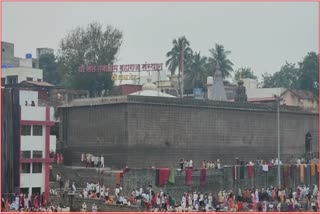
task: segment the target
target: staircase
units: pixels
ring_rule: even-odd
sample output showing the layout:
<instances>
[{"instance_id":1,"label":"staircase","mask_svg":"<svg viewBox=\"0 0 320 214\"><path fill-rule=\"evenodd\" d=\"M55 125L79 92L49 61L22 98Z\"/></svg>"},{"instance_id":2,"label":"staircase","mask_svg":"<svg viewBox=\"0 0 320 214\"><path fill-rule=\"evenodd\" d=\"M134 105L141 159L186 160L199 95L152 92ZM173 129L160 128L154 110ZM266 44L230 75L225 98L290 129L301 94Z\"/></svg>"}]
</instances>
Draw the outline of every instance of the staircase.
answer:
<instances>
[{"instance_id":1,"label":"staircase","mask_svg":"<svg viewBox=\"0 0 320 214\"><path fill-rule=\"evenodd\" d=\"M62 179L64 182L68 180L71 182L75 182L76 186L77 187L81 186L86 186L87 181L88 182L98 182L99 180L104 184L110 187L116 186L115 185L115 178L114 171L111 171L110 168L90 168L69 166L59 165L52 165L52 169L51 171L54 176L53 176L55 179L56 174L60 174Z\"/></svg>"}]
</instances>

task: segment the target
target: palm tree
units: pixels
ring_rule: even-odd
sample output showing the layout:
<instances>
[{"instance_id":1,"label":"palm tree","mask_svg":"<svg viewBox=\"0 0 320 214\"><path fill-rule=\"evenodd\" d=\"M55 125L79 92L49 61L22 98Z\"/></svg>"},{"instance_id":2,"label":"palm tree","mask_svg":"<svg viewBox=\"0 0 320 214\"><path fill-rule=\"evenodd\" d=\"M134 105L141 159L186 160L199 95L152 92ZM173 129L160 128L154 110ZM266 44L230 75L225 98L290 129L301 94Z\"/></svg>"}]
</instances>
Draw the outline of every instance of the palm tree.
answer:
<instances>
[{"instance_id":1,"label":"palm tree","mask_svg":"<svg viewBox=\"0 0 320 214\"><path fill-rule=\"evenodd\" d=\"M238 69L235 71L234 77L234 80L237 81L243 78L257 79L257 77L256 77L251 69L252 68L247 67L243 67Z\"/></svg>"},{"instance_id":2,"label":"palm tree","mask_svg":"<svg viewBox=\"0 0 320 214\"><path fill-rule=\"evenodd\" d=\"M172 41L173 45L172 49L168 52L167 51L166 57L167 55L168 59L165 64L171 72L172 75L174 75L177 68L181 69L180 68L181 53L184 52L184 61L186 64L186 61L190 60L190 56L192 56L192 50L191 50L189 41L187 40L185 36L183 36L181 37Z\"/></svg>"},{"instance_id":3,"label":"palm tree","mask_svg":"<svg viewBox=\"0 0 320 214\"><path fill-rule=\"evenodd\" d=\"M189 41L187 40L185 36L173 40L173 48L165 55L169 58L168 59L165 64L171 72L171 75L174 75L177 68L179 69L179 89L182 96L183 92L183 85L182 87L180 86L181 82L181 76L183 76L184 68L185 67L187 67L189 63L188 62L190 59L191 54L192 56L192 49L189 47L190 45Z\"/></svg>"},{"instance_id":4,"label":"palm tree","mask_svg":"<svg viewBox=\"0 0 320 214\"><path fill-rule=\"evenodd\" d=\"M186 84L188 87L189 88L199 88L203 87L206 80L207 74L207 57L201 56L200 52L195 52L195 53L192 57L192 59L189 67L186 71Z\"/></svg>"},{"instance_id":5,"label":"palm tree","mask_svg":"<svg viewBox=\"0 0 320 214\"><path fill-rule=\"evenodd\" d=\"M231 72L233 71L233 67L232 69L233 64L227 57L231 52L232 51L227 51L225 50L223 45L215 44L215 48L210 49L209 51L211 55L211 57L209 57L210 72L212 72L211 75L213 75L213 73L215 70L217 63L219 63L220 70L223 78L229 77Z\"/></svg>"}]
</instances>

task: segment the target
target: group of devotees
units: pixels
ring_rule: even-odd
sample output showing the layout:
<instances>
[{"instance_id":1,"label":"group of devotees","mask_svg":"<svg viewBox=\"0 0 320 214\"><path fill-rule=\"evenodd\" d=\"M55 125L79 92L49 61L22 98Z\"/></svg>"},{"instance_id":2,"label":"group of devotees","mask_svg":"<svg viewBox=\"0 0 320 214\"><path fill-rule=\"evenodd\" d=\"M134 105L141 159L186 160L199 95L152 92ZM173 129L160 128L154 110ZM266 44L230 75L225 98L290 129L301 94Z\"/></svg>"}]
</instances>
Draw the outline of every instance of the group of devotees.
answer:
<instances>
[{"instance_id":1,"label":"group of devotees","mask_svg":"<svg viewBox=\"0 0 320 214\"><path fill-rule=\"evenodd\" d=\"M212 192L186 192L179 198L175 199L170 194L166 193L161 189L157 192L155 192L150 184L148 188L138 188L131 193L130 196L124 196L122 189L118 184L114 191L107 190L104 195L100 194L101 195L94 194L94 198L103 201L107 204L114 204L126 206L142 207L145 211L180 212L211 212L215 211L226 212L235 212L239 211L250 212L289 212L312 211L318 211L318 188L316 184L311 188L305 185L299 187L294 191L291 189L279 189L271 186L266 189L239 189L236 194L231 191L220 191L216 193ZM96 204L90 209L84 201L82 207L82 211L93 211L98 210ZM79 197L83 197L83 193L81 192Z\"/></svg>"}]
</instances>

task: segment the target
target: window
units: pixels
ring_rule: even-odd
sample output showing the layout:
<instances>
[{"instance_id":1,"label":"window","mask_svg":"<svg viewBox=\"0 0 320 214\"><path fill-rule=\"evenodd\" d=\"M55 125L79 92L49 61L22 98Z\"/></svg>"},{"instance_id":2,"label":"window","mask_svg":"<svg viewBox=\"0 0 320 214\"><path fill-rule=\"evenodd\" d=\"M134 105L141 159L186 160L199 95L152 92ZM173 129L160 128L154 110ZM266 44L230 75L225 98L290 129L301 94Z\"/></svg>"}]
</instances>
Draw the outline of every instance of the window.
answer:
<instances>
[{"instance_id":1,"label":"window","mask_svg":"<svg viewBox=\"0 0 320 214\"><path fill-rule=\"evenodd\" d=\"M34 125L33 128L33 136L42 136L42 126L38 125Z\"/></svg>"},{"instance_id":2,"label":"window","mask_svg":"<svg viewBox=\"0 0 320 214\"><path fill-rule=\"evenodd\" d=\"M5 78L3 78L5 77L1 78L1 84L4 85L5 85Z\"/></svg>"},{"instance_id":3,"label":"window","mask_svg":"<svg viewBox=\"0 0 320 214\"><path fill-rule=\"evenodd\" d=\"M21 172L24 173L30 173L30 163L22 163L21 168Z\"/></svg>"},{"instance_id":4,"label":"window","mask_svg":"<svg viewBox=\"0 0 320 214\"><path fill-rule=\"evenodd\" d=\"M21 151L21 158L31 158L31 151Z\"/></svg>"},{"instance_id":5,"label":"window","mask_svg":"<svg viewBox=\"0 0 320 214\"><path fill-rule=\"evenodd\" d=\"M43 81L41 79L37 79L38 83L39 82Z\"/></svg>"},{"instance_id":6,"label":"window","mask_svg":"<svg viewBox=\"0 0 320 214\"><path fill-rule=\"evenodd\" d=\"M29 77L27 77L26 80L29 81L33 81L33 78Z\"/></svg>"},{"instance_id":7,"label":"window","mask_svg":"<svg viewBox=\"0 0 320 214\"><path fill-rule=\"evenodd\" d=\"M18 80L18 76L7 76L7 80L8 84L17 84Z\"/></svg>"},{"instance_id":8,"label":"window","mask_svg":"<svg viewBox=\"0 0 320 214\"><path fill-rule=\"evenodd\" d=\"M43 155L42 151L33 151L33 158L42 158L42 153Z\"/></svg>"},{"instance_id":9,"label":"window","mask_svg":"<svg viewBox=\"0 0 320 214\"><path fill-rule=\"evenodd\" d=\"M18 76L7 76L7 80L8 84L16 84L17 82Z\"/></svg>"},{"instance_id":10,"label":"window","mask_svg":"<svg viewBox=\"0 0 320 214\"><path fill-rule=\"evenodd\" d=\"M42 171L42 163L33 163L32 166L32 173L41 173Z\"/></svg>"},{"instance_id":11,"label":"window","mask_svg":"<svg viewBox=\"0 0 320 214\"><path fill-rule=\"evenodd\" d=\"M20 188L20 193L27 194L29 194L29 188Z\"/></svg>"},{"instance_id":12,"label":"window","mask_svg":"<svg viewBox=\"0 0 320 214\"><path fill-rule=\"evenodd\" d=\"M26 136L30 136L31 134L31 125L22 125L21 130L21 135Z\"/></svg>"},{"instance_id":13,"label":"window","mask_svg":"<svg viewBox=\"0 0 320 214\"><path fill-rule=\"evenodd\" d=\"M40 190L41 192L41 188L39 187L34 187L36 188L32 188L32 195L36 194L37 192L40 196L41 193Z\"/></svg>"}]
</instances>

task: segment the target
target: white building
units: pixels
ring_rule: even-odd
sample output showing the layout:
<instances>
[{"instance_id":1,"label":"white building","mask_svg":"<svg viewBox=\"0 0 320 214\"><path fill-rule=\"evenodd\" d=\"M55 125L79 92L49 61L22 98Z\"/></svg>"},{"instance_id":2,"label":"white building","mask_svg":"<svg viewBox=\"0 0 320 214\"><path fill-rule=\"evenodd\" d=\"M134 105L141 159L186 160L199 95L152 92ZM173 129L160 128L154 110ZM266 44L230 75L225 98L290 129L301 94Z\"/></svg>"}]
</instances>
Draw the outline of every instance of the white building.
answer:
<instances>
[{"instance_id":1,"label":"white building","mask_svg":"<svg viewBox=\"0 0 320 214\"><path fill-rule=\"evenodd\" d=\"M142 85L148 82L148 79L151 78L151 82L156 82L169 81L169 77L168 76L169 72L165 70L162 70L158 72L156 71L141 71L139 76L139 72L113 72L114 85L119 86L117 85L132 84L137 84Z\"/></svg>"},{"instance_id":2,"label":"white building","mask_svg":"<svg viewBox=\"0 0 320 214\"><path fill-rule=\"evenodd\" d=\"M147 80L147 81L144 85L143 83L142 91L139 91L131 94L129 95L142 96L150 96L167 97L172 97L174 98L176 96L172 96L172 95L160 92L160 88L156 86L156 85L151 82L152 80L150 76Z\"/></svg>"},{"instance_id":3,"label":"white building","mask_svg":"<svg viewBox=\"0 0 320 214\"><path fill-rule=\"evenodd\" d=\"M50 134L50 128L55 124L54 111L53 107L43 106L38 106L38 91L33 91L19 90L19 101L21 109L20 129L21 127L20 144L20 192L32 194L34 193L38 193L42 194L44 192L47 197L49 196L49 180L50 164L54 159L50 157L50 152L55 152L56 148L56 136Z\"/></svg>"},{"instance_id":4,"label":"white building","mask_svg":"<svg viewBox=\"0 0 320 214\"><path fill-rule=\"evenodd\" d=\"M2 85L9 84L17 84L22 82L23 81L36 81L40 82L43 81L43 74L42 69L38 69L30 67L14 67L10 68L2 68Z\"/></svg>"}]
</instances>

